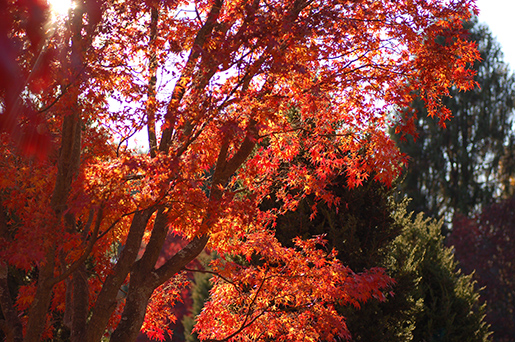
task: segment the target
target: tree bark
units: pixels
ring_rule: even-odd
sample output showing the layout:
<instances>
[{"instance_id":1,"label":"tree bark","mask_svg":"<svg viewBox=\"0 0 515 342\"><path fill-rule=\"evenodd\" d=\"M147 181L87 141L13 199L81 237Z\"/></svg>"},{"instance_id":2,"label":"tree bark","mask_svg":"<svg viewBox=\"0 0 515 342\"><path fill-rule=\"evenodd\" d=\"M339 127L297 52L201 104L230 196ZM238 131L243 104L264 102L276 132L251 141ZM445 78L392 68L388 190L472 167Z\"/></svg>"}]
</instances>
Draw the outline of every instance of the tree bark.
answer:
<instances>
[{"instance_id":1,"label":"tree bark","mask_svg":"<svg viewBox=\"0 0 515 342\"><path fill-rule=\"evenodd\" d=\"M44 263L39 268L37 288L35 296L30 308L29 312L25 338L24 342L39 342L45 329L46 317L52 296L52 290L55 284L53 276L55 263L55 250L50 247L46 254Z\"/></svg>"},{"instance_id":2,"label":"tree bark","mask_svg":"<svg viewBox=\"0 0 515 342\"><path fill-rule=\"evenodd\" d=\"M135 341L139 333L144 320L145 315L149 300L154 290L163 283L182 270L186 265L197 257L201 253L208 241L208 236L205 235L194 239L180 251L171 258L167 263L173 267L167 267L168 273L159 272L139 273L131 273L131 281L127 298L121 320L111 337L109 342L126 342Z\"/></svg>"},{"instance_id":3,"label":"tree bark","mask_svg":"<svg viewBox=\"0 0 515 342\"><path fill-rule=\"evenodd\" d=\"M4 318L4 324L2 324L1 328L5 333L8 342L21 342L23 339L23 335L22 324L19 318L18 312L14 305L8 286L8 280L9 270L8 265L5 261L0 261L0 308ZM6 238L8 235L8 230L6 210L3 206L0 197L0 238Z\"/></svg>"},{"instance_id":4,"label":"tree bark","mask_svg":"<svg viewBox=\"0 0 515 342\"><path fill-rule=\"evenodd\" d=\"M6 263L0 261L0 305L5 321L5 327L1 327L4 331L8 342L19 342L23 341L22 325L20 320L16 309L13 304L8 286L8 267Z\"/></svg>"},{"instance_id":5,"label":"tree bark","mask_svg":"<svg viewBox=\"0 0 515 342\"><path fill-rule=\"evenodd\" d=\"M73 342L81 342L85 341L86 336L86 325L89 307L89 296L87 275L85 266L83 263L73 274L71 283L73 288L72 297L72 319L70 341Z\"/></svg>"},{"instance_id":6,"label":"tree bark","mask_svg":"<svg viewBox=\"0 0 515 342\"><path fill-rule=\"evenodd\" d=\"M86 342L97 342L101 340L112 313L115 309L117 305L117 295L119 290L132 268L138 254L141 244L143 235L148 221L155 210L151 208L134 214L126 243L112 272L106 279L102 288L96 300L86 331Z\"/></svg>"},{"instance_id":7,"label":"tree bark","mask_svg":"<svg viewBox=\"0 0 515 342\"><path fill-rule=\"evenodd\" d=\"M136 280L131 273L131 281L123 313L120 322L110 338L110 342L124 342L135 341L139 333L144 320L145 315L148 302L154 290L151 284L145 284L145 280L140 278ZM151 280L150 283L154 283Z\"/></svg>"},{"instance_id":8,"label":"tree bark","mask_svg":"<svg viewBox=\"0 0 515 342\"><path fill-rule=\"evenodd\" d=\"M157 69L157 60L155 43L157 36L157 27L159 16L159 12L156 7L152 7L151 11L150 34L149 49L150 47L149 68L149 82L147 92L147 130L148 134L149 150L151 157L155 157L157 150L156 125L155 110L156 112L156 83L157 79L156 75Z\"/></svg>"}]
</instances>

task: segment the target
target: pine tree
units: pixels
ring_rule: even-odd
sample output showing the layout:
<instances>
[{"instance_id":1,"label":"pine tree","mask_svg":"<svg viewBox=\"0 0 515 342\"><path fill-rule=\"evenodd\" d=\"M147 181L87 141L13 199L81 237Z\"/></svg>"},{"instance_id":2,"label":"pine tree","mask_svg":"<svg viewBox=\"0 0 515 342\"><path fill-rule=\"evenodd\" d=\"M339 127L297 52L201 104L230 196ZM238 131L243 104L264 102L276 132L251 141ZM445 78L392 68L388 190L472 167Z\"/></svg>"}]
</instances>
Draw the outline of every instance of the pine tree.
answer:
<instances>
[{"instance_id":1,"label":"pine tree","mask_svg":"<svg viewBox=\"0 0 515 342\"><path fill-rule=\"evenodd\" d=\"M192 287L191 292L193 303L190 309L190 314L184 317L182 323L184 327L185 334L185 341L190 342L198 342L199 340L197 336L197 333L193 332L194 327L195 323L195 318L201 311L206 301L209 297L209 291L211 287L210 278L211 280L211 275L208 273L195 273Z\"/></svg>"},{"instance_id":2,"label":"pine tree","mask_svg":"<svg viewBox=\"0 0 515 342\"><path fill-rule=\"evenodd\" d=\"M413 219L411 214L407 214L405 207L401 205L394 215L396 222L403 226L403 232L391 245L387 264L385 265L399 284L407 287L395 290L396 294L393 298L398 297L404 298L405 302L413 303L413 328L411 332L413 341L443 341L450 342L471 341L490 341L489 327L484 320L485 314L485 305L479 303L479 294L471 275L462 274L455 259L451 248L445 247L441 233L442 220L438 221L427 219L421 212ZM389 306L387 301L383 306Z\"/></svg>"},{"instance_id":3,"label":"pine tree","mask_svg":"<svg viewBox=\"0 0 515 342\"><path fill-rule=\"evenodd\" d=\"M385 257L386 247L401 232L401 227L397 225L390 215L394 207L392 197L393 189L370 179L366 180L361 186L350 189L345 185L345 175L339 175L332 181L333 185L328 190L339 199L338 204L334 205L328 205L322 201L317 201L314 195L305 197L299 204L295 212L287 212L277 218L275 232L278 239L284 246L293 247L292 239L297 236L305 239L324 234L328 243L326 247L330 251L333 247L338 251L340 259L356 273L378 265L378 261ZM263 203L263 207L273 206L274 196L272 199ZM314 207L317 214L312 216Z\"/></svg>"},{"instance_id":4,"label":"pine tree","mask_svg":"<svg viewBox=\"0 0 515 342\"><path fill-rule=\"evenodd\" d=\"M323 248L336 248L343 263L358 271L364 268L384 267L396 283L385 302L371 301L363 304L361 308L343 307L339 309L346 317L349 330L354 341L489 341L488 325L484 322L485 306L479 304L479 294L471 277L460 273L451 250L444 246L441 231L442 221L431 221L420 214L414 219L406 212L407 201L397 205L393 200L394 188L385 187L371 180L365 181L362 187L348 189L337 176L330 191L341 198L337 206L328 206L320 202L316 204L317 216L311 217L315 196L308 196L299 203L298 210L278 217L276 223L276 235L283 244L291 244L291 239L297 235L307 238L324 233L329 244Z\"/></svg>"},{"instance_id":5,"label":"pine tree","mask_svg":"<svg viewBox=\"0 0 515 342\"><path fill-rule=\"evenodd\" d=\"M399 141L401 151L411 156L405 181L401 184L401 188L408 197L413 199L408 208L416 212L422 211L433 217L445 215L448 220L455 213L467 214L477 211L483 205L487 204L502 191L508 191L502 172L509 172L509 168L500 169L504 156L513 154L512 112L515 107L515 78L509 71L508 65L504 62L501 47L492 35L487 26L478 23L476 18L470 24L470 40L477 42L482 60L473 65L477 73L475 79L481 87L467 92L451 89L449 97L444 99L445 105L451 110L454 117L446 128L441 127L436 119L429 117L422 101L415 104L419 114L416 120L418 136L415 141L410 137L405 141Z\"/></svg>"}]
</instances>

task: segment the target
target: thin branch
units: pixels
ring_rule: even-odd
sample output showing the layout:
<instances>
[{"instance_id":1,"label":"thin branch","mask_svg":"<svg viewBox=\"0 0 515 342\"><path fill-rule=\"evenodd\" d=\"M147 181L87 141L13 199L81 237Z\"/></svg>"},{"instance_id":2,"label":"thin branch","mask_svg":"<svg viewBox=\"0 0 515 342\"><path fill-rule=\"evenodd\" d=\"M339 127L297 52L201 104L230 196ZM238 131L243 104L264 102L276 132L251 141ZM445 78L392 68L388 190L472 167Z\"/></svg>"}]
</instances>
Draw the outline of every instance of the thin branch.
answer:
<instances>
[{"instance_id":1,"label":"thin branch","mask_svg":"<svg viewBox=\"0 0 515 342\"><path fill-rule=\"evenodd\" d=\"M185 267L182 269L189 272L193 272L209 274L216 276L235 287L237 291L241 293L241 291L237 285L232 281L228 279L216 272L212 271L196 269L192 269Z\"/></svg>"},{"instance_id":2,"label":"thin branch","mask_svg":"<svg viewBox=\"0 0 515 342\"><path fill-rule=\"evenodd\" d=\"M157 210L159 206L158 204L155 204L143 209L139 209L126 213L123 214L116 220L103 232L96 238L96 241L100 240L103 237L118 223L125 217L130 216L139 212L142 212L150 209L155 210Z\"/></svg>"},{"instance_id":3,"label":"thin branch","mask_svg":"<svg viewBox=\"0 0 515 342\"><path fill-rule=\"evenodd\" d=\"M116 153L117 157L119 157L120 149L123 143L128 142L129 139L137 133L138 133L138 127L135 127L133 132L129 133L130 134L122 138L117 147Z\"/></svg>"},{"instance_id":4,"label":"thin branch","mask_svg":"<svg viewBox=\"0 0 515 342\"><path fill-rule=\"evenodd\" d=\"M200 14L198 10L197 2L195 2L195 10L196 18L199 22L201 26L204 26L204 22L203 24Z\"/></svg>"},{"instance_id":5,"label":"thin branch","mask_svg":"<svg viewBox=\"0 0 515 342\"><path fill-rule=\"evenodd\" d=\"M246 315L244 320L239 328L228 336L222 339L210 339L205 341L212 342L221 342L226 341L239 334L245 329L250 326L260 317L268 311L268 307L264 309L258 314L249 321L249 317L251 316L251 309L257 300L259 293L263 287L266 281L272 278L267 278L266 276L263 278L259 287L256 291L252 300L248 307ZM268 271L267 269L265 275Z\"/></svg>"},{"instance_id":6,"label":"thin branch","mask_svg":"<svg viewBox=\"0 0 515 342\"><path fill-rule=\"evenodd\" d=\"M216 24L223 2L222 0L216 0L213 4L205 22L198 32L194 40L190 54L181 75L174 88L171 99L168 104L165 116L165 122L164 129L161 135L161 140L159 148L160 151L168 153L171 142L171 136L173 127L175 123L173 117L175 111L178 107L185 94L187 85L191 82L191 78L196 64L201 54L201 49L212 32Z\"/></svg>"},{"instance_id":7,"label":"thin branch","mask_svg":"<svg viewBox=\"0 0 515 342\"><path fill-rule=\"evenodd\" d=\"M266 273L268 273L269 269L266 269L265 272L265 277L263 278L261 283L259 287L256 291L253 299L249 305L245 319L242 324L241 328L239 329L240 331L244 329L245 325L247 322L251 314L251 309L252 307L255 303L261 290L263 287L267 279L266 277ZM233 335L237 333L238 332L236 332L231 336L229 338L236 335Z\"/></svg>"},{"instance_id":8,"label":"thin branch","mask_svg":"<svg viewBox=\"0 0 515 342\"><path fill-rule=\"evenodd\" d=\"M42 109L37 112L42 113L43 113L47 111L51 108L60 100L62 96L64 96L69 87L73 84L71 83L70 83L65 86L64 86L62 91L61 92L52 102Z\"/></svg>"}]
</instances>

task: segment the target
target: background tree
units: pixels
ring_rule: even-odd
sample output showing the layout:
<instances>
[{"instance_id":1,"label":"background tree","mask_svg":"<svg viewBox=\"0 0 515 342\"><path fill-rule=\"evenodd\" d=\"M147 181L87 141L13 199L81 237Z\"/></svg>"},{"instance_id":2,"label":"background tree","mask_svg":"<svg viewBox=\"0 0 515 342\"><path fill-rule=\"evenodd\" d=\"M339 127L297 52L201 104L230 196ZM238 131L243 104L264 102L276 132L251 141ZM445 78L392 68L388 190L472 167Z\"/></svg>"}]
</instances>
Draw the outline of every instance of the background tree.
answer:
<instances>
[{"instance_id":1,"label":"background tree","mask_svg":"<svg viewBox=\"0 0 515 342\"><path fill-rule=\"evenodd\" d=\"M392 244L389 253L386 268L391 271L391 276L399 281L399 289L395 292L401 298L392 298L394 302L401 300L411 304L412 316L405 321L404 326L412 326L412 341L490 341L489 325L484 320L486 305L480 303L479 294L471 275L466 275L460 271L452 249L444 245L444 238L441 233L442 220L438 221L426 219L421 212L413 219L411 214L407 214L405 205L401 205L394 215L396 222L403 226L403 232ZM379 304L381 308L388 308L389 302Z\"/></svg>"},{"instance_id":2,"label":"background tree","mask_svg":"<svg viewBox=\"0 0 515 342\"><path fill-rule=\"evenodd\" d=\"M395 205L391 196L394 190L371 179L364 181L362 185L351 189L346 185L346 176L344 173L332 178L327 190L339 199L337 204L330 205L316 199L316 195L309 195L300 201L296 211L285 213L279 216L275 222L275 231L277 239L285 246L294 246L293 239L297 236L306 239L322 234L327 241L326 249L330 250L334 248L338 251L338 258L355 271L360 271L380 265L386 256L387 247L400 233L402 227L396 224L391 214L394 210ZM272 192L271 197L261 205L265 208L280 206Z\"/></svg>"},{"instance_id":3,"label":"background tree","mask_svg":"<svg viewBox=\"0 0 515 342\"><path fill-rule=\"evenodd\" d=\"M339 200L337 204L330 205L316 200L316 196L310 195L301 200L296 211L286 213L277 217L275 229L277 238L285 245L292 245L294 237L299 236L305 239L320 235L327 240L326 250L336 249L339 259L354 270L358 271L375 267L385 267L389 259L389 251L394 240L399 236L403 227L396 223L393 215L396 205L393 200L394 188L390 188L371 179L365 180L361 186L349 189L346 183L346 177L343 173L331 180L330 190ZM378 340L385 341L411 341L411 331L413 327L409 324L415 311L415 303L408 302L412 288L404 285L403 281L395 278L395 284L391 289L397 294L393 297L387 296L387 301L383 303L374 300L361 304L359 308L349 307L338 309L344 314L352 339L358 341ZM265 201L264 206L277 206L272 193L270 201ZM388 274L392 273L392 269L387 269ZM369 329L373 321L374 329Z\"/></svg>"},{"instance_id":4,"label":"background tree","mask_svg":"<svg viewBox=\"0 0 515 342\"><path fill-rule=\"evenodd\" d=\"M345 175L332 178L330 189L339 199L339 203L331 206L315 200L315 195L310 195L301 200L296 211L277 216L275 231L280 242L286 245L292 245L292 239L298 235L306 239L322 233L328 242L324 248L336 248L340 261L356 270L383 267L396 282L384 302L372 300L362 304L359 308L347 307L339 308L346 318L346 323L353 340L360 341L376 340L397 342L402 341L488 341L490 332L484 320L485 306L480 304L478 291L471 276L466 276L459 271L451 249L444 246L441 231L442 222L427 220L420 214L414 219L406 212L407 200L400 204L394 202L395 187L389 188L372 180L366 180L360 187L349 189L345 182ZM272 193L270 200L264 202L264 206L277 205ZM301 163L307 161L300 158L297 162Z\"/></svg>"},{"instance_id":5,"label":"background tree","mask_svg":"<svg viewBox=\"0 0 515 342\"><path fill-rule=\"evenodd\" d=\"M482 298L487 304L487 321L492 327L494 341L512 341L515 333L515 316L514 312L515 302L515 266L513 262L515 258L515 231L514 227L515 219L515 197L510 197L484 208L482 212L470 218L460 216L454 221L453 228L448 239L449 245L453 246L456 257L460 260L460 266L464 272L474 272L474 276L480 287L485 287L482 291Z\"/></svg>"},{"instance_id":6,"label":"background tree","mask_svg":"<svg viewBox=\"0 0 515 342\"><path fill-rule=\"evenodd\" d=\"M501 161L513 148L513 133L512 129L513 111L515 107L515 80L503 58L501 47L484 24L479 24L475 17L469 24L470 30L470 40L476 42L481 55L481 61L474 62L474 68L477 72L475 78L480 86L469 92L463 92L456 88L451 89L450 96L443 99L444 104L452 111L453 121L444 128L431 118L423 107L422 101L417 101L413 104L419 113L415 122L418 135L415 141L411 138L399 142L399 148L410 156L405 180L401 185L402 191L413 200L408 207L416 212L424 212L433 217L447 216L449 220L453 213L467 214L475 212L504 191L508 191L501 169Z\"/></svg>"},{"instance_id":7,"label":"background tree","mask_svg":"<svg viewBox=\"0 0 515 342\"><path fill-rule=\"evenodd\" d=\"M259 211L259 203L280 180L286 196L293 189L296 196L284 197L282 211L293 210L304 193L317 193L329 203L335 198L324 191L327 175L345 166L349 187L359 185L370 175L387 185L395 178L404 159L386 133L388 115L394 108L410 106L415 88L426 101L429 112L445 119L450 114L438 101L451 85L465 90L475 85L467 66L477 58L475 47L466 41L462 23L474 8L472 1L326 1L176 1L135 3L115 0L77 2L69 16L53 26L42 50L25 19L34 13L47 13L35 2L2 2L2 39L16 47L2 68L1 116L10 120L0 138L0 199L7 218L1 226L0 256L3 280L14 268L30 276L15 298L2 286L1 306L6 322L0 326L15 340L34 341L52 337L57 327L68 327L71 341L99 342L106 335L113 341L134 341L142 328L157 338L168 313L167 302L177 300L185 283L180 272L208 246L221 254L262 255L263 264L241 267L222 260L214 265L222 277L216 280L211 300L201 316L199 337L217 339L241 339L263 336L288 339L346 337L349 331L333 305L356 305L373 297L383 298L382 290L390 285L390 278L378 268L355 274L332 255L315 248L320 240L296 241L296 248L281 247L268 227L275 213ZM21 153L16 138L28 125L28 112L38 119L35 132L46 132L56 147L38 162ZM148 155L135 154L122 144L136 131L144 129L148 132ZM168 234L180 235L186 242L176 254L157 263ZM314 170L279 168L299 154L301 143L313 162ZM298 108L304 122L311 122L313 132L307 139L285 114L291 106ZM24 80L21 91L9 92L5 85L19 77ZM48 56L45 77L35 73L42 55ZM399 128L409 134L414 129L409 120ZM446 46L436 42L441 36L448 37Z\"/></svg>"},{"instance_id":8,"label":"background tree","mask_svg":"<svg viewBox=\"0 0 515 342\"><path fill-rule=\"evenodd\" d=\"M195 273L194 280L192 286L192 290L191 294L193 302L192 306L190 309L189 315L185 316L182 323L183 323L185 332L185 341L190 342L199 342L198 338L197 333L193 332L195 324L195 317L200 314L201 311L209 297L209 291L211 288L210 278L211 280L212 275L208 273Z\"/></svg>"}]
</instances>

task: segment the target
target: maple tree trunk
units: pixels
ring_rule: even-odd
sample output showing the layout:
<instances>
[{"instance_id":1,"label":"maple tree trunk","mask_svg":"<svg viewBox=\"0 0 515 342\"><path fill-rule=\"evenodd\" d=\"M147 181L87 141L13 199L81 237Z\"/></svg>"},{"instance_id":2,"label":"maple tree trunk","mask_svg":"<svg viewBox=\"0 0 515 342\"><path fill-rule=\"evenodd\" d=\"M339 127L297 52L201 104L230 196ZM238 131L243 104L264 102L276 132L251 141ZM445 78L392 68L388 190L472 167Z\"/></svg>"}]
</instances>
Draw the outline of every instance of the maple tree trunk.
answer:
<instances>
[{"instance_id":1,"label":"maple tree trunk","mask_svg":"<svg viewBox=\"0 0 515 342\"><path fill-rule=\"evenodd\" d=\"M124 342L135 341L140 332L141 327L144 319L148 302L154 290L160 285L182 270L184 266L197 257L202 252L208 241L208 237L205 235L199 238L195 238L163 265L158 271L136 273L131 273L131 282L124 309L121 320L111 337L109 342Z\"/></svg>"},{"instance_id":2,"label":"maple tree trunk","mask_svg":"<svg viewBox=\"0 0 515 342\"><path fill-rule=\"evenodd\" d=\"M146 209L146 210L135 213L133 217L126 243L114 268L112 273L107 277L97 298L89 321L86 330L86 342L98 342L103 335L110 318L117 305L117 295L119 290L132 268L138 254L141 245L142 239L147 223L155 209Z\"/></svg>"},{"instance_id":3,"label":"maple tree trunk","mask_svg":"<svg viewBox=\"0 0 515 342\"><path fill-rule=\"evenodd\" d=\"M63 216L67 231L73 233L77 230L75 217L69 213L62 214L67 210L67 202L70 192L72 183L78 172L80 163L81 147L82 124L80 116L80 112L78 108L73 108L73 115L68 115L63 119L62 132L62 141L58 164L58 172L51 203L58 220ZM71 287L71 301L70 316L71 320L70 325L71 334L70 338L72 342L82 341L84 333L88 307L87 302L89 294L88 295L87 283L84 265L80 265L78 269L73 272L71 278L67 285Z\"/></svg>"},{"instance_id":4,"label":"maple tree trunk","mask_svg":"<svg viewBox=\"0 0 515 342\"><path fill-rule=\"evenodd\" d=\"M9 269L8 264L3 261L0 261L0 308L4 318L3 323L0 329L4 331L7 341L20 342L23 340L23 336L22 325L12 299L8 285L8 279ZM0 203L0 238L4 238L8 235L6 211Z\"/></svg>"},{"instance_id":5,"label":"maple tree trunk","mask_svg":"<svg viewBox=\"0 0 515 342\"><path fill-rule=\"evenodd\" d=\"M151 285L144 285L144 280L134 281L131 276L131 283L126 300L125 306L121 320L117 327L111 336L110 342L127 342L136 340L144 320L145 315L148 302L154 290Z\"/></svg>"},{"instance_id":6,"label":"maple tree trunk","mask_svg":"<svg viewBox=\"0 0 515 342\"><path fill-rule=\"evenodd\" d=\"M81 342L85 340L87 318L89 306L89 299L87 275L85 265L83 264L73 273L72 280L73 291L72 294L72 317L70 341L73 342Z\"/></svg>"},{"instance_id":7,"label":"maple tree trunk","mask_svg":"<svg viewBox=\"0 0 515 342\"><path fill-rule=\"evenodd\" d=\"M58 164L58 172L51 201L51 205L58 217L66 209L67 201L71 187L72 182L77 173L79 168L81 148L81 123L79 109L75 107L73 115L64 116L62 127L62 140Z\"/></svg>"},{"instance_id":8,"label":"maple tree trunk","mask_svg":"<svg viewBox=\"0 0 515 342\"><path fill-rule=\"evenodd\" d=\"M6 341L11 342L20 342L23 340L22 325L12 301L9 289L7 280L8 276L8 268L7 264L0 262L0 306L5 320L2 329L5 333L6 337Z\"/></svg>"},{"instance_id":9,"label":"maple tree trunk","mask_svg":"<svg viewBox=\"0 0 515 342\"><path fill-rule=\"evenodd\" d=\"M121 320L111 337L110 341L133 341L137 336L144 319L147 305L151 295L155 288L156 279L156 275L152 272L160 253L168 231L166 223L167 218L163 210L159 210L156 217L151 237L143 255L135 264L130 276L130 283L125 305Z\"/></svg>"},{"instance_id":10,"label":"maple tree trunk","mask_svg":"<svg viewBox=\"0 0 515 342\"><path fill-rule=\"evenodd\" d=\"M29 311L28 320L26 329L25 342L39 342L44 331L46 319L52 296L52 290L55 283L53 280L55 253L51 247L47 253L45 262L46 263L40 266L38 274L38 280L36 293Z\"/></svg>"}]
</instances>

